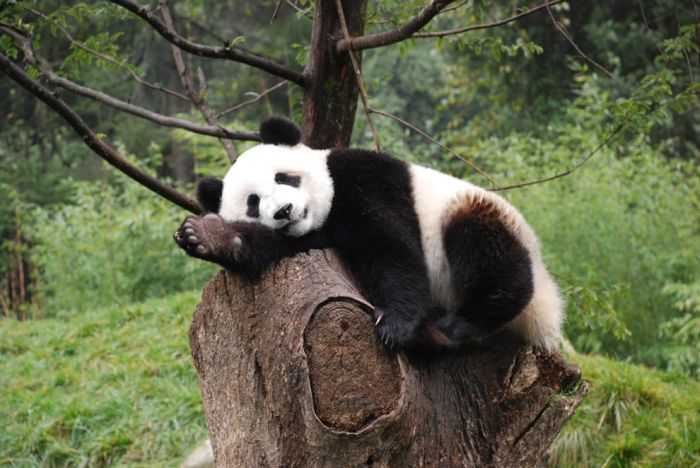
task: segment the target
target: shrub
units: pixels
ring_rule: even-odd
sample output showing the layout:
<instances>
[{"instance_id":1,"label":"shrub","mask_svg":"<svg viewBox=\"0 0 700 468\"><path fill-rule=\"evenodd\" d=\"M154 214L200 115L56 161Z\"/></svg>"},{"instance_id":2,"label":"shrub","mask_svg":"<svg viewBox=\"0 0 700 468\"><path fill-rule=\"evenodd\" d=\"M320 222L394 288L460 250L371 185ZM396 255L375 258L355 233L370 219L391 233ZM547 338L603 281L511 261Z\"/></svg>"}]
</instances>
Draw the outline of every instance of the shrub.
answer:
<instances>
[{"instance_id":1,"label":"shrub","mask_svg":"<svg viewBox=\"0 0 700 468\"><path fill-rule=\"evenodd\" d=\"M187 257L172 241L172 235L185 214L182 210L138 185L119 176L113 181L101 183L76 182L71 204L60 207L56 211L38 208L33 211L33 226L31 234L36 245L32 252L34 260L41 270L39 281L44 313L51 315L60 311L85 310L111 304L123 304L200 287L216 272L216 267Z\"/></svg>"}]
</instances>

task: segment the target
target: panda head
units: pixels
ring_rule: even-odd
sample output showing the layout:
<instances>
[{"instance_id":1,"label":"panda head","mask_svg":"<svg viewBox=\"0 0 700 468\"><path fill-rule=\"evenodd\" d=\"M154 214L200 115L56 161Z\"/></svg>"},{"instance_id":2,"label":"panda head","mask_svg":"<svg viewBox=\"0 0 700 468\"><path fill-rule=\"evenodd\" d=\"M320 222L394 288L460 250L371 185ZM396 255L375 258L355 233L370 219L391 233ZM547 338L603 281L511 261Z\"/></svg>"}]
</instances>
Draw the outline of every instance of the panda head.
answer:
<instances>
[{"instance_id":1,"label":"panda head","mask_svg":"<svg viewBox=\"0 0 700 468\"><path fill-rule=\"evenodd\" d=\"M323 225L329 213L333 196L333 185L326 165L327 150L314 150L300 143L300 131L293 122L283 118L276 117L267 119L261 124L260 133L263 144L253 147L239 156L222 181L206 177L200 181L197 192L199 201L206 211L217 212L224 220L234 222L238 221L257 222L295 237L301 236Z\"/></svg>"}]
</instances>

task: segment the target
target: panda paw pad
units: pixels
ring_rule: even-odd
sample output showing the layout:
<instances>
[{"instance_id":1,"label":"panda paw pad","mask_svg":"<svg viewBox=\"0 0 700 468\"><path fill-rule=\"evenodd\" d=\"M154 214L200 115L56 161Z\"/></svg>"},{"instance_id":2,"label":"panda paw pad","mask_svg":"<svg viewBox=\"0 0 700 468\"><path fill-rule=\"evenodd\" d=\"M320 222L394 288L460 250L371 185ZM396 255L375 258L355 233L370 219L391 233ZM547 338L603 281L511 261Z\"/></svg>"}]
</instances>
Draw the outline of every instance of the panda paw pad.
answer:
<instances>
[{"instance_id":1,"label":"panda paw pad","mask_svg":"<svg viewBox=\"0 0 700 468\"><path fill-rule=\"evenodd\" d=\"M202 217L188 217L181 225L179 229L175 232L174 239L177 244L190 255L202 259L216 261L218 252L220 251L218 238L220 233L223 229L224 224L223 220L218 215L208 214Z\"/></svg>"}]
</instances>

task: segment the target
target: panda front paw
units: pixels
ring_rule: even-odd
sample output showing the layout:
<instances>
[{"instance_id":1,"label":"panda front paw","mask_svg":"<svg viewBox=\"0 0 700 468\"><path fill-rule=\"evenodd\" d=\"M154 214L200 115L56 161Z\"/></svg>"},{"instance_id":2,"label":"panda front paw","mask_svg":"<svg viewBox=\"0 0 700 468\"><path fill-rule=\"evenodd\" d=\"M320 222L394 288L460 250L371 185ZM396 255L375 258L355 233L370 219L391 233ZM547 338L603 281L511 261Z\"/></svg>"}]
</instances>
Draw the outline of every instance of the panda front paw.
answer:
<instances>
[{"instance_id":1,"label":"panda front paw","mask_svg":"<svg viewBox=\"0 0 700 468\"><path fill-rule=\"evenodd\" d=\"M380 308L375 308L373 315L374 315L375 324L377 335L387 348L392 349L402 349L414 343L416 338L418 329L420 325L420 320L412 318L408 318L386 309Z\"/></svg>"},{"instance_id":2,"label":"panda front paw","mask_svg":"<svg viewBox=\"0 0 700 468\"><path fill-rule=\"evenodd\" d=\"M241 252L243 248L243 241L241 236L229 228L221 217L212 213L203 216L186 218L174 235L175 242L191 256L225 265L229 258L234 261L241 257Z\"/></svg>"}]
</instances>

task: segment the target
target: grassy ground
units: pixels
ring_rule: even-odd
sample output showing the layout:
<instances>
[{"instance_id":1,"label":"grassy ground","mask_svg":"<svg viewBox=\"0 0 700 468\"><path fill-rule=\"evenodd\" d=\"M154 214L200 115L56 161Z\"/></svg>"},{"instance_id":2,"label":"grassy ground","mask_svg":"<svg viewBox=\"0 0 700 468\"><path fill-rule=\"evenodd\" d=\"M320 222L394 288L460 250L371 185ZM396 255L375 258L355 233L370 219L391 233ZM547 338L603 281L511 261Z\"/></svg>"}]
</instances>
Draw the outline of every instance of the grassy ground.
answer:
<instances>
[{"instance_id":1,"label":"grassy ground","mask_svg":"<svg viewBox=\"0 0 700 468\"><path fill-rule=\"evenodd\" d=\"M185 293L137 305L77 314L65 320L51 319L22 322L0 319L0 466L175 466L206 434L203 412L187 342L187 328L200 293ZM596 356L574 355L570 359L581 366L585 379L591 383L591 392L555 444L551 461L556 466L700 466L700 383L682 375L656 371Z\"/></svg>"},{"instance_id":2,"label":"grassy ground","mask_svg":"<svg viewBox=\"0 0 700 468\"><path fill-rule=\"evenodd\" d=\"M613 360L598 356L574 355L568 358L580 366L585 380L591 383L591 391L571 420L566 425L556 442L552 451L552 465L566 467L597 466L700 467L700 382L684 375L651 370L645 367Z\"/></svg>"},{"instance_id":3,"label":"grassy ground","mask_svg":"<svg viewBox=\"0 0 700 468\"><path fill-rule=\"evenodd\" d=\"M137 466L176 466L192 447L207 436L202 406L187 342L187 328L200 293L186 293L133 306L103 310L73 316L68 320L47 319L22 322L0 319L0 466L95 466L115 464Z\"/></svg>"}]
</instances>

